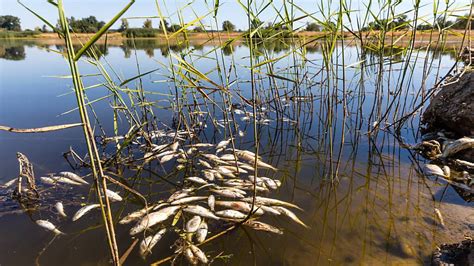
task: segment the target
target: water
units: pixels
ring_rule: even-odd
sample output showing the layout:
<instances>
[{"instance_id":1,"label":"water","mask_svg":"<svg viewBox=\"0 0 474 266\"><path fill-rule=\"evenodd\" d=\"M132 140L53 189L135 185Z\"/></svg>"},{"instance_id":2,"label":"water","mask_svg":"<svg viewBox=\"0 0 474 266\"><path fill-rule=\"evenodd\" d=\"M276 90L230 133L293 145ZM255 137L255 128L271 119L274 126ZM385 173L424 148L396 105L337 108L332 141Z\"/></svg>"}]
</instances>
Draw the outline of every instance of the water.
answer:
<instances>
[{"instance_id":1,"label":"water","mask_svg":"<svg viewBox=\"0 0 474 266\"><path fill-rule=\"evenodd\" d=\"M470 234L474 218L472 203L467 203L449 186L423 177L417 173L419 159L400 146L399 141L390 129L371 132L374 121L381 121L382 129L422 101L417 95L423 84L423 74L428 72L422 92L426 92L452 65L454 59L448 54L416 52L410 60L410 72L402 78L403 56L388 57L382 66L376 55L366 54L366 67L334 67L335 79L319 71L324 64L321 46L306 51L306 60L289 55L271 65L274 74L299 81L299 85L287 80L279 80L275 83L266 76L255 83L262 99L268 100L270 125L259 125L260 150L265 160L281 169L276 174L265 170L260 173L281 179L284 185L270 196L298 204L305 212L295 212L311 229L306 229L281 217L267 217L262 220L285 230L282 236L239 228L203 246L204 251L215 259L216 264L248 265L254 262L263 265L393 264L422 264L427 262L431 251L440 243L460 241L465 233ZM0 206L0 265L29 265L36 263L47 265L107 265L109 256L99 213L93 212L76 222L58 218L52 207L57 200L63 201L70 216L84 203L94 201L92 194L88 190L64 188L44 191L44 202L24 213L3 191L0 199L5 202ZM21 42L1 41L0 46L0 124L18 128L29 128L79 122L78 112L70 112L76 105L69 78L57 78L69 74L66 61L51 50L62 50L63 46L38 42ZM136 53L130 44L110 45L104 53L108 62L123 80L137 75L137 60L141 73L158 68L156 72L142 77L143 89L154 93L147 96L160 123L170 125L178 115L168 107L175 105L173 83L169 82L169 52L181 55L193 48L194 67L218 83L221 77L216 70L216 57L213 46L174 47L170 50L153 42L136 42ZM37 177L71 168L62 155L72 147L80 156L86 153L82 130L74 128L45 134L16 134L0 131L0 182L4 183L19 174L16 152L23 152L33 163ZM216 55L223 70L234 62L230 77L231 87L247 99L251 98L248 46L241 43ZM146 261L141 259L136 249L132 251L126 263L132 265L145 265L171 255L176 234L170 233L161 240ZM157 200L168 196L173 187L144 172L140 178L142 185L135 188L148 197ZM311 101L292 102L289 98L281 112L295 123L284 122L271 110L281 103L272 102L270 96L263 94L276 85L280 94L313 96ZM100 132L99 125L109 136L113 136L111 101L103 100L93 104L100 123L96 125L96 134ZM199 134L200 141L216 143L225 137L212 126L212 118L222 119L222 112L212 108L213 116L203 121L209 126ZM419 112L401 128L401 138L412 145L419 140ZM350 65L359 61L360 48L356 46L338 46L334 60ZM239 148L253 150L253 126L235 117L246 137L235 139ZM58 225L67 235L55 238L33 222L38 219L48 219ZM257 63L264 61L263 54L270 54L273 59L286 54L289 50L274 44L259 49L260 55L255 59ZM128 234L130 226L116 225L121 254L134 242ZM114 203L114 216L120 216L139 208L135 199L131 197L124 203ZM90 101L109 95L108 91L101 87L87 91ZM86 63L80 63L82 74L95 74L98 70ZM183 85L178 88L181 96L191 100L193 90ZM86 87L105 81L93 75L84 79ZM226 224L216 223L211 226L212 236L226 228ZM434 208L441 210L447 227L440 227ZM424 57L434 58L432 67L424 72ZM126 133L126 122L120 121L121 133ZM391 99L399 99L400 105L390 106ZM344 89L347 94L345 110L342 94ZM123 176L133 175L134 171L128 168ZM223 99L215 92L212 96L216 101ZM398 96L395 92L398 86L404 88ZM234 94L233 102L240 102L239 97ZM336 170L338 179L330 181ZM171 177L171 181L178 182L180 177ZM133 88L138 84L134 81L128 85ZM123 189L112 187L123 195ZM178 257L177 263L187 264Z\"/></svg>"}]
</instances>

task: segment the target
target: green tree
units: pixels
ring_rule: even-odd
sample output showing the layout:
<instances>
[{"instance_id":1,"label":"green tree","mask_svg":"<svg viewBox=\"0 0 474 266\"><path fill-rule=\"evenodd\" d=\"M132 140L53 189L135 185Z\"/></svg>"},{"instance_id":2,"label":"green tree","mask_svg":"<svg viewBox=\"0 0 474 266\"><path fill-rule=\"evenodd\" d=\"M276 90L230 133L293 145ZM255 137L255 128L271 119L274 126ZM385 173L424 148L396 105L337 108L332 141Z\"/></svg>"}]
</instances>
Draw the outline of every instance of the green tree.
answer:
<instances>
[{"instance_id":1,"label":"green tree","mask_svg":"<svg viewBox=\"0 0 474 266\"><path fill-rule=\"evenodd\" d=\"M169 24L167 20L163 19L162 23L160 20L159 30L162 32L164 32L164 30L165 29L168 30L169 26ZM163 23L164 25L164 29L163 28Z\"/></svg>"},{"instance_id":2,"label":"green tree","mask_svg":"<svg viewBox=\"0 0 474 266\"><path fill-rule=\"evenodd\" d=\"M172 32L176 32L181 29L181 26L177 24L173 24L169 27L168 31Z\"/></svg>"},{"instance_id":3,"label":"green tree","mask_svg":"<svg viewBox=\"0 0 474 266\"><path fill-rule=\"evenodd\" d=\"M230 21L227 20L223 22L222 26L222 30L224 31L231 32L235 30L235 25L230 22Z\"/></svg>"},{"instance_id":4,"label":"green tree","mask_svg":"<svg viewBox=\"0 0 474 266\"><path fill-rule=\"evenodd\" d=\"M96 17L94 16L90 16L88 17L77 20L73 17L69 18L68 21L70 26L74 32L81 33L94 33L96 32L106 24L102 21L98 21Z\"/></svg>"},{"instance_id":5,"label":"green tree","mask_svg":"<svg viewBox=\"0 0 474 266\"><path fill-rule=\"evenodd\" d=\"M17 17L9 15L4 15L6 16L0 16L0 28L7 30L14 31L21 31L21 26L20 19Z\"/></svg>"},{"instance_id":6,"label":"green tree","mask_svg":"<svg viewBox=\"0 0 474 266\"><path fill-rule=\"evenodd\" d=\"M129 28L129 24L127 19L123 18L122 17L121 24L121 25L119 29L120 32L126 31Z\"/></svg>"},{"instance_id":7,"label":"green tree","mask_svg":"<svg viewBox=\"0 0 474 266\"><path fill-rule=\"evenodd\" d=\"M196 26L193 30L193 32L204 32L204 29L200 26Z\"/></svg>"},{"instance_id":8,"label":"green tree","mask_svg":"<svg viewBox=\"0 0 474 266\"><path fill-rule=\"evenodd\" d=\"M308 23L306 27L306 31L319 31L321 30L319 25L313 22L314 23Z\"/></svg>"},{"instance_id":9,"label":"green tree","mask_svg":"<svg viewBox=\"0 0 474 266\"><path fill-rule=\"evenodd\" d=\"M152 23L153 22L149 19L146 19L143 24L143 28L147 29L151 29L153 28Z\"/></svg>"}]
</instances>

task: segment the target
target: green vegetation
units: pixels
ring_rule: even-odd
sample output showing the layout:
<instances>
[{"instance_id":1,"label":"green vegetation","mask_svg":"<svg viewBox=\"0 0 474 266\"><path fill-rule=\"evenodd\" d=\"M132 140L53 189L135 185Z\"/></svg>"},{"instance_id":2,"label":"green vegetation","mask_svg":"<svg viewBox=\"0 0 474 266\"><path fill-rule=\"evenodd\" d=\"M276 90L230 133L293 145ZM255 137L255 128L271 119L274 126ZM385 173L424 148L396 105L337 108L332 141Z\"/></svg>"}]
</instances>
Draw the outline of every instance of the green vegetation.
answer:
<instances>
[{"instance_id":1,"label":"green vegetation","mask_svg":"<svg viewBox=\"0 0 474 266\"><path fill-rule=\"evenodd\" d=\"M235 30L235 25L230 22L230 21L227 20L222 23L222 30L227 32L231 32Z\"/></svg>"},{"instance_id":2,"label":"green vegetation","mask_svg":"<svg viewBox=\"0 0 474 266\"><path fill-rule=\"evenodd\" d=\"M20 19L17 17L9 15L4 15L6 16L0 16L0 28L9 31L21 31L21 28Z\"/></svg>"},{"instance_id":3,"label":"green vegetation","mask_svg":"<svg viewBox=\"0 0 474 266\"><path fill-rule=\"evenodd\" d=\"M102 21L98 21L96 17L94 16L90 16L88 17L77 20L73 17L69 18L68 22L73 32L78 33L94 33L98 32L100 28L102 28L105 24L106 23Z\"/></svg>"}]
</instances>

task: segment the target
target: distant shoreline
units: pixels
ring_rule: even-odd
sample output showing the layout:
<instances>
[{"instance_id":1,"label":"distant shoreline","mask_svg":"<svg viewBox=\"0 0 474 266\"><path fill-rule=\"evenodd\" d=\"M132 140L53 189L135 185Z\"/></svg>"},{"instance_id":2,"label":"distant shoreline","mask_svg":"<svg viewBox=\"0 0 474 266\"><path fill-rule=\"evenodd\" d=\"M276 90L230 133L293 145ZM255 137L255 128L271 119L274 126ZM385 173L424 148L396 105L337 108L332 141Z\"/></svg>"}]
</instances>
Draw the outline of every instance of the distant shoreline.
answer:
<instances>
[{"instance_id":1,"label":"distant shoreline","mask_svg":"<svg viewBox=\"0 0 474 266\"><path fill-rule=\"evenodd\" d=\"M173 33L163 34L157 34L156 37L146 37L134 38L135 40L152 41L159 44L169 44L174 45L186 39L193 44L204 45L208 44L211 45L232 41L237 44L244 41L243 32L186 32L173 35ZM41 43L53 45L58 44L63 44L64 41L55 33L42 33L34 36L22 37L0 38L0 40L9 40L13 41L17 40L36 41L40 41ZM415 31L416 39L415 46L422 46L431 43L436 46L439 35L439 31ZM387 46L392 40L395 45L406 46L406 44L411 38L412 31L387 32L385 38ZM100 39L97 43L102 44L106 42L111 45L120 45L124 42L132 39L125 36L118 32L114 32L108 34ZM326 32L313 32L303 31L295 34L294 37L305 42L312 42L318 39L322 39L330 34ZM465 31L459 30L451 30L444 33L445 43L459 46L464 36ZM94 35L93 33L81 33L73 35L75 42L79 43L84 42ZM374 31L370 32L360 32L364 41L377 40L379 32ZM358 38L354 37L350 32L344 32L344 39L348 41L358 41ZM465 46L468 45L469 36L465 36ZM468 35L473 36L474 30L468 32Z\"/></svg>"}]
</instances>

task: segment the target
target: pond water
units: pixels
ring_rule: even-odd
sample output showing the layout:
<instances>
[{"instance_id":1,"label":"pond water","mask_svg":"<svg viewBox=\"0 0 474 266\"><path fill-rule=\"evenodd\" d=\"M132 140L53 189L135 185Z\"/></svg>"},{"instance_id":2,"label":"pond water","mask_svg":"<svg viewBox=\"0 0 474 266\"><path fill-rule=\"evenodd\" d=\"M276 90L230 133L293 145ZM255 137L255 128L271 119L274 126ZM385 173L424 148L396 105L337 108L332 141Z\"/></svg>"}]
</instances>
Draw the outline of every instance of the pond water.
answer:
<instances>
[{"instance_id":1,"label":"pond water","mask_svg":"<svg viewBox=\"0 0 474 266\"><path fill-rule=\"evenodd\" d=\"M280 46L273 44L254 51L254 65L264 61L266 56L280 59L267 68L268 64L263 64L254 82L262 100L261 106L267 108L268 124L259 124L257 129L262 159L278 168L277 172L262 170L260 174L281 180L283 185L269 196L299 205L305 211L294 211L310 228L305 228L282 217L267 217L262 220L283 229L284 235L276 235L240 227L200 247L211 257L219 256L212 263L238 265L275 265L426 264L432 251L439 243L460 241L465 234L471 234L474 222L473 204L464 201L451 186L419 175L420 158L402 147L393 129L385 127L420 104L434 83L447 72L454 62L452 56L435 51L417 50L410 57L402 52L381 58L352 44L338 44L330 63L325 65L324 45L312 45L303 51L294 45ZM55 212L53 206L56 201L62 200L70 217L82 204L95 203L93 193L86 189L64 187L55 189L39 184L43 192L42 201L34 206L22 207L9 197L9 190L0 190L0 265L101 265L109 263L109 254L99 211L92 212L76 222L61 218ZM62 46L33 41L23 42L0 41L0 124L18 128L30 128L80 122L72 87L67 61L55 52L64 50ZM211 45L176 46L171 49L153 42L138 41L98 48L103 52L102 62L124 80L152 70L156 71L128 84L129 88L144 87L159 125L172 125L176 118L175 85L170 80L170 67L178 63L169 53L182 57L219 84L226 80L245 99L252 99L249 65L249 46L240 42L222 50ZM62 171L72 171L70 164L62 155L72 147L82 157L87 151L81 127L41 134L17 134L0 131L0 183L5 183L18 175L17 151L25 154L33 164L37 177ZM151 200L166 199L175 188L152 175L127 169L122 173L136 181L136 189ZM126 261L126 265L146 265L173 254L172 245L177 235L167 234L144 261L134 248ZM92 104L96 116L95 133L113 136L113 99L109 97ZM228 137L219 126L215 127L212 122L223 118L223 112L211 107L214 113L203 121L207 126L197 137L203 142L216 143ZM400 129L400 138L412 145L420 140L420 112L416 112ZM253 125L236 116L235 120L244 136L236 138L236 148L254 150ZM126 197L125 201L113 204L115 218L141 207L133 197L121 188L111 185L113 189ZM95 66L82 61L80 65L86 86L104 83ZM130 226L116 224L116 232L121 254L133 243L128 233ZM34 224L37 219L47 219L57 225L66 235L56 236ZM87 96L90 101L110 95L104 86L88 89ZM192 89L178 86L181 98L193 103ZM225 224L217 223L210 226L211 236L227 228ZM163 169L158 165L150 166L152 170L168 172L175 167L170 164ZM121 119L118 129L122 135L127 132L127 123ZM443 214L445 227L439 224L435 208ZM280 78L276 82L265 75L271 72ZM239 95L234 94L233 103L241 103ZM179 183L181 177L177 175L169 180ZM276 94L286 101L272 101ZM222 97L214 93L212 98L218 102ZM175 260L176 264L186 264L186 260ZM101 151L105 154L111 151L105 146ZM78 173L89 174L85 168ZM374 121L379 127L374 131Z\"/></svg>"}]
</instances>

